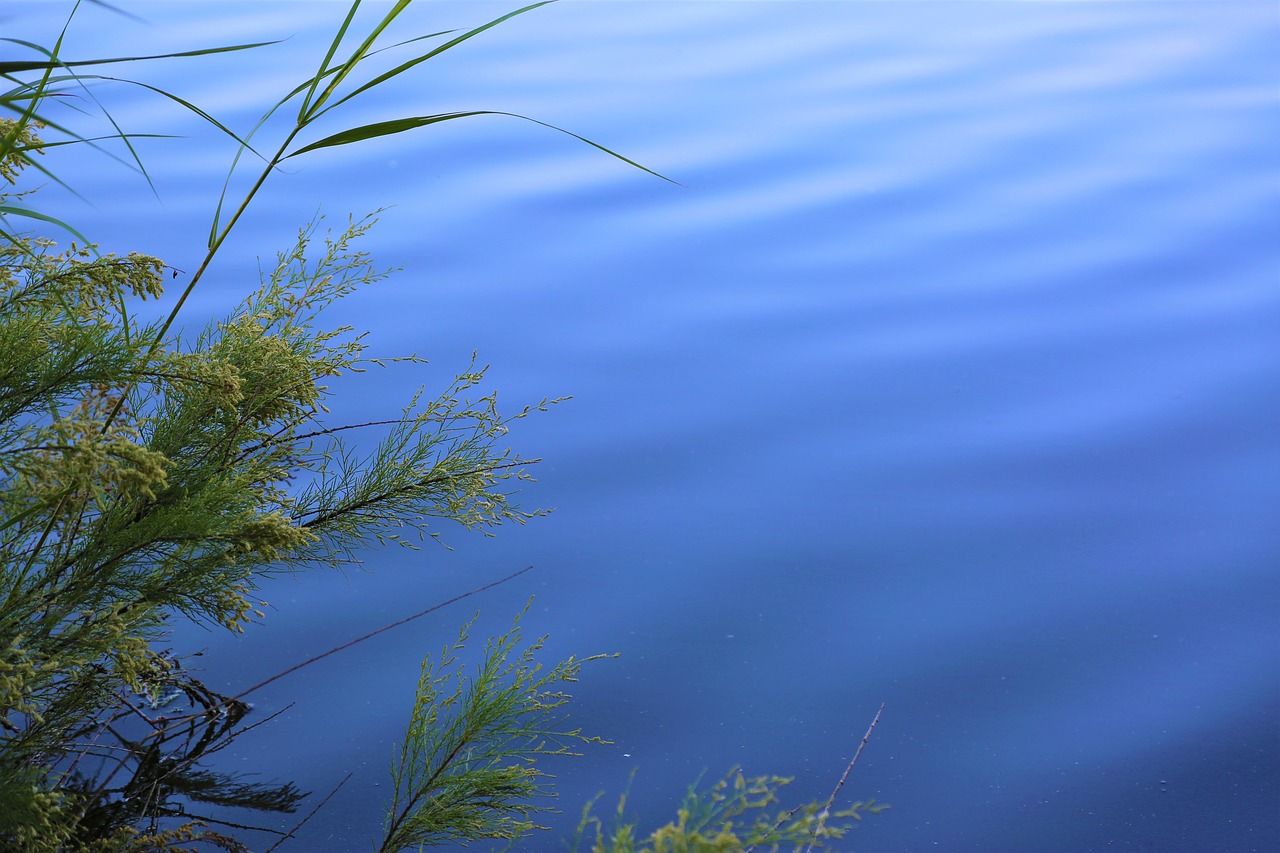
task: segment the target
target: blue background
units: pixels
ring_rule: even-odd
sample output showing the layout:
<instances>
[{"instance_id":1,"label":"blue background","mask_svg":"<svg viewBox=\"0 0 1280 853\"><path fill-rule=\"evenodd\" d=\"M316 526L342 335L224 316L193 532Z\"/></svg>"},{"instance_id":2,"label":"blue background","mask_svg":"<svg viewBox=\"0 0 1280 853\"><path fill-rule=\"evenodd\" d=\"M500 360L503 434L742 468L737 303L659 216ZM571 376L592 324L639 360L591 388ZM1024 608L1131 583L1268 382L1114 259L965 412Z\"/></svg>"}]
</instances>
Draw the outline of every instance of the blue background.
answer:
<instances>
[{"instance_id":1,"label":"blue background","mask_svg":"<svg viewBox=\"0 0 1280 853\"><path fill-rule=\"evenodd\" d=\"M446 529L451 549L368 551L363 570L283 579L262 591L277 611L243 637L179 630L174 646L202 649L209 685L232 692L351 637L531 563L536 570L501 588L321 663L256 694L260 712L298 704L224 753L225 766L294 779L321 797L350 770L356 775L305 828L296 850L365 850L378 825L420 661L479 608L478 636L502 630L531 594L530 632L550 632L549 656L621 651L584 673L572 721L615 742L554 766L564 814L523 849L558 850L585 800L603 789L606 815L637 767L628 807L648 827L670 820L684 787L704 770L792 775L795 801L827 796L881 702L886 712L842 795L893 803L850 837L851 847L880 851L1270 850L1280 835L1280 529L1280 228L1280 18L1273 3L564 2L523 16L424 66L419 77L357 101L324 131L397 116L479 108L520 112L582 133L680 181L664 184L557 133L511 119L483 118L293 160L267 186L184 314L193 329L241 299L268 260L323 206L333 223L391 205L363 247L402 273L336 306L332 321L373 330L371 355L422 354L432 365L372 372L335 382L335 422L393 415L417 385L441 389L477 348L508 408L567 393L575 399L514 429L511 444L542 461L525 501L557 512L489 540ZM244 55L156 64L129 73L182 94L240 131L317 65L342 3L128 3L145 23L86 8L70 29L68 56L148 53L273 37L289 41ZM94 88L126 130L188 134L188 139L139 143L160 198L135 174L91 152L61 152L50 163L90 204L50 187L41 201L114 251L143 250L192 271L233 147L161 99L132 88ZM477 24L512 7L477 1L415 6L400 36ZM7 3L3 35L50 41L61 3Z\"/></svg>"}]
</instances>

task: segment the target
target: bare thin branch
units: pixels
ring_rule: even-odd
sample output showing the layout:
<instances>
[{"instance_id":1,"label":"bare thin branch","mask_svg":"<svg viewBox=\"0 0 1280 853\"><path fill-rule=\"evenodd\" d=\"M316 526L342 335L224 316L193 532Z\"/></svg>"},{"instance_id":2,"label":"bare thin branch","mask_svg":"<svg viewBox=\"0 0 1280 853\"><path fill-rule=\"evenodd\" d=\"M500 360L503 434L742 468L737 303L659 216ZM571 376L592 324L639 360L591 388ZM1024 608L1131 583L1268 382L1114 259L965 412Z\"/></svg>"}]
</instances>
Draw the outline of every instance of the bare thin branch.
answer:
<instances>
[{"instance_id":1,"label":"bare thin branch","mask_svg":"<svg viewBox=\"0 0 1280 853\"><path fill-rule=\"evenodd\" d=\"M290 838L322 808L353 775L350 771L305 817L289 830L280 837L274 844L265 851L265 853L272 853L281 843Z\"/></svg>"},{"instance_id":2,"label":"bare thin branch","mask_svg":"<svg viewBox=\"0 0 1280 853\"><path fill-rule=\"evenodd\" d=\"M813 848L814 841L830 813L832 806L866 745L884 710L884 704L882 703L852 758L831 794L814 824L811 834L809 843L804 853L809 853Z\"/></svg>"},{"instance_id":3,"label":"bare thin branch","mask_svg":"<svg viewBox=\"0 0 1280 853\"><path fill-rule=\"evenodd\" d=\"M522 569L497 580L468 591L390 624L384 626L297 664L245 690L231 698L233 702L283 677L333 654L337 653L385 632L410 622L462 600L505 583L531 570L533 566L528 566Z\"/></svg>"}]
</instances>

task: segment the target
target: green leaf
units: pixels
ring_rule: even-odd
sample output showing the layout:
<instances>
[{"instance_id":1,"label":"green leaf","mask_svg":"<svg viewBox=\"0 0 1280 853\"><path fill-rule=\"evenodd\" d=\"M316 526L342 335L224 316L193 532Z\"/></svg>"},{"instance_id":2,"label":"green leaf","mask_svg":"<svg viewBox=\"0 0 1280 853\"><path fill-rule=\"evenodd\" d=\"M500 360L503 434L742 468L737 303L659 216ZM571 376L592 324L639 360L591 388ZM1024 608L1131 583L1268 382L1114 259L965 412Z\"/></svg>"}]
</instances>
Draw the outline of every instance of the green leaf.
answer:
<instances>
[{"instance_id":1,"label":"green leaf","mask_svg":"<svg viewBox=\"0 0 1280 853\"><path fill-rule=\"evenodd\" d=\"M472 111L405 118L373 123L353 128L337 133L305 146L287 155L285 159L323 148L350 144L368 139L400 133L435 123L474 115L489 114L489 111Z\"/></svg>"},{"instance_id":2,"label":"green leaf","mask_svg":"<svg viewBox=\"0 0 1280 853\"><path fill-rule=\"evenodd\" d=\"M192 103L176 95L165 90L139 81L103 76L92 78L129 84L141 87L174 101L184 107L215 127L261 159L265 159L246 141L219 121L206 111ZM133 136L147 136L149 135L135 134Z\"/></svg>"},{"instance_id":3,"label":"green leaf","mask_svg":"<svg viewBox=\"0 0 1280 853\"><path fill-rule=\"evenodd\" d=\"M90 59L86 60L59 60L45 48L24 40L9 38L0 38L0 42L6 42L34 49L51 57L49 60L0 61L0 74L6 75L32 71L39 71L63 68L97 66L111 64L208 55L252 49L280 43L279 40L250 43L162 54Z\"/></svg>"},{"instance_id":4,"label":"green leaf","mask_svg":"<svg viewBox=\"0 0 1280 853\"><path fill-rule=\"evenodd\" d=\"M0 205L0 218L11 215L20 216L47 222L58 226L66 230L85 243L89 242L86 237L70 225L60 219L26 208L22 208L9 205ZM7 231L0 231L3 236L10 237Z\"/></svg>"},{"instance_id":5,"label":"green leaf","mask_svg":"<svg viewBox=\"0 0 1280 853\"><path fill-rule=\"evenodd\" d=\"M513 11L480 26L476 27L419 57L408 61L390 70L367 82L341 98L321 112L326 111L422 63L483 32L521 14L557 1L558 0L541 0L541 1Z\"/></svg>"},{"instance_id":6,"label":"green leaf","mask_svg":"<svg viewBox=\"0 0 1280 853\"><path fill-rule=\"evenodd\" d=\"M287 159L318 149L349 144L377 137L397 134L435 123L474 116L485 115L505 116L527 121L570 136L638 169L674 184L678 182L587 138L552 124L518 114L503 111L485 110L475 110L397 119L363 125L337 133L305 146L287 155L283 159Z\"/></svg>"},{"instance_id":7,"label":"green leaf","mask_svg":"<svg viewBox=\"0 0 1280 853\"><path fill-rule=\"evenodd\" d=\"M331 42L318 72L313 77L310 82L307 93L300 108L298 119L299 126L304 125L312 108L312 103L320 83L330 72L330 64L346 34L358 10L361 0L354 0L343 22ZM320 102L324 101L324 95L321 95Z\"/></svg>"}]
</instances>

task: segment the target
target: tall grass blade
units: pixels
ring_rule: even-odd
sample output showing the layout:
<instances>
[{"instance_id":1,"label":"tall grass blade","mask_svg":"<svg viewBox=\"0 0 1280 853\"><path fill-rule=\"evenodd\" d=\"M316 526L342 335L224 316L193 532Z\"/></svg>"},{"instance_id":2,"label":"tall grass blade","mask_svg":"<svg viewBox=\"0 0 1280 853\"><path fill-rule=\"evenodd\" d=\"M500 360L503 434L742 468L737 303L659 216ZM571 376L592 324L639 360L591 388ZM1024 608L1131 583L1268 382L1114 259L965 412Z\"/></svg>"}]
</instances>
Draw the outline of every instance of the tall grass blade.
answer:
<instances>
[{"instance_id":1,"label":"tall grass blade","mask_svg":"<svg viewBox=\"0 0 1280 853\"><path fill-rule=\"evenodd\" d=\"M26 154L27 150L42 151L49 148L69 145L84 144L129 168L134 167L127 161L96 143L121 138L126 134L112 134L99 137L84 137L36 112L32 119L46 127L63 133L71 138L66 140L49 142L43 140L37 145L16 149L9 148L9 154L16 154L26 166L39 172L77 198L87 202L86 198L37 159ZM133 138L176 138L167 134L127 134ZM58 95L45 95L50 98ZM4 100L0 97L0 106Z\"/></svg>"},{"instance_id":2,"label":"tall grass blade","mask_svg":"<svg viewBox=\"0 0 1280 853\"><path fill-rule=\"evenodd\" d=\"M17 207L10 205L0 205L0 221L4 221L5 217L12 215L48 222L57 226L67 231L87 245L91 241L71 225L57 218L26 208ZM8 230L0 229L0 236L12 241L14 237Z\"/></svg>"},{"instance_id":3,"label":"tall grass blade","mask_svg":"<svg viewBox=\"0 0 1280 853\"><path fill-rule=\"evenodd\" d=\"M331 109L369 89L374 87L440 54L465 41L512 18L542 6L548 5L558 0L541 0L541 1L513 11L480 26L476 27L419 57L408 61L372 79L336 101L323 111Z\"/></svg>"},{"instance_id":4,"label":"tall grass blade","mask_svg":"<svg viewBox=\"0 0 1280 853\"><path fill-rule=\"evenodd\" d=\"M349 144L372 138L396 134L434 123L480 115L495 115L521 119L570 136L595 148L623 162L670 183L679 183L592 140L555 125L522 115L503 111L485 110L476 110L406 118L373 123L349 129L332 135L298 149L281 159L287 159L318 149Z\"/></svg>"},{"instance_id":5,"label":"tall grass blade","mask_svg":"<svg viewBox=\"0 0 1280 853\"><path fill-rule=\"evenodd\" d=\"M434 123L476 115L484 114L488 111L469 111L452 113L396 119L368 124L342 131L305 146L287 155L286 159L323 148L345 145L377 137L396 134Z\"/></svg>"},{"instance_id":6,"label":"tall grass blade","mask_svg":"<svg viewBox=\"0 0 1280 853\"><path fill-rule=\"evenodd\" d=\"M141 17L102 0L85 0L90 4L95 5L130 19L141 23L145 23L145 19Z\"/></svg>"},{"instance_id":7,"label":"tall grass blade","mask_svg":"<svg viewBox=\"0 0 1280 853\"><path fill-rule=\"evenodd\" d=\"M62 68L85 67L163 59L200 56L251 49L281 43L275 40L161 54L89 59L85 60L30 60L20 61L8 60L0 61L0 73L5 75L33 71ZM0 38L0 41L16 44L37 50L53 56L47 49L27 41L11 38Z\"/></svg>"},{"instance_id":8,"label":"tall grass blade","mask_svg":"<svg viewBox=\"0 0 1280 853\"><path fill-rule=\"evenodd\" d=\"M299 125L304 124L321 81L327 76L330 65L353 21L360 5L360 0L354 0L344 20L333 38L317 73L311 78L306 95L300 108L297 121Z\"/></svg>"},{"instance_id":9,"label":"tall grass blade","mask_svg":"<svg viewBox=\"0 0 1280 853\"><path fill-rule=\"evenodd\" d=\"M308 124L327 109L325 105L348 75L369 55L377 39L413 0L398 0L395 4L361 42L344 63L336 67L336 73L323 92L310 106L300 120L300 124ZM353 8L359 4L359 0L355 1ZM336 50L336 40L332 47Z\"/></svg>"},{"instance_id":10,"label":"tall grass blade","mask_svg":"<svg viewBox=\"0 0 1280 853\"><path fill-rule=\"evenodd\" d=\"M157 87L138 81L99 75L81 75L70 69L126 62L211 55L244 50L276 43L268 41L159 54L80 60L61 60L58 55L70 18L52 51L41 46L21 39L5 38L5 42L29 48L46 56L46 60L0 61L0 76L21 83L12 76L25 71L43 70L43 76L38 83L23 84L0 97L0 105L19 112L14 105L23 99L29 102L21 112L18 130L32 121L38 121L70 136L74 142L89 142L68 129L46 119L37 112L37 105L47 97L64 94L52 91L51 86L65 82L75 82L94 103L117 132L115 137L123 142L138 170L154 193L158 192L141 157L129 139L145 136L138 134L126 134L106 107L97 100L86 84L86 80L100 80L137 85L164 96L183 106L214 126L260 157L246 142L207 112L178 96ZM53 174L25 156L25 161L64 186ZM52 72L59 69L68 71L68 75L55 77Z\"/></svg>"},{"instance_id":11,"label":"tall grass blade","mask_svg":"<svg viewBox=\"0 0 1280 853\"><path fill-rule=\"evenodd\" d=\"M266 159L243 139L206 111L194 104L170 92L152 85L128 79L103 76L93 78L107 81L118 82L133 85L146 89L171 100L187 109L229 137L261 159ZM150 136L141 134L134 134L133 136Z\"/></svg>"},{"instance_id":12,"label":"tall grass blade","mask_svg":"<svg viewBox=\"0 0 1280 853\"><path fill-rule=\"evenodd\" d=\"M89 144L117 139L126 136L133 139L176 139L181 137L174 134L140 133L114 134L92 137L80 137L63 141L43 142L32 149L20 149L20 151L31 150L40 150L82 144ZM52 178L53 174L45 172ZM34 164L39 169L38 162Z\"/></svg>"}]
</instances>

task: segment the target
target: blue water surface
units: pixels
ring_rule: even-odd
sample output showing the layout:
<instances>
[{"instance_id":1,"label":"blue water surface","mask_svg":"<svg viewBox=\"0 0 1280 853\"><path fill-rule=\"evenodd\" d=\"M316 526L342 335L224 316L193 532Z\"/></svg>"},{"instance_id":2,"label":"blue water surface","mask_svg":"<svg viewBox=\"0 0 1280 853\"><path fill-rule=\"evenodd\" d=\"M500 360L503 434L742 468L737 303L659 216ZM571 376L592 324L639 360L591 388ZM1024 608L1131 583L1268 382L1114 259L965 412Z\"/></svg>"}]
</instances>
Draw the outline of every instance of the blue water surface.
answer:
<instances>
[{"instance_id":1,"label":"blue water surface","mask_svg":"<svg viewBox=\"0 0 1280 853\"><path fill-rule=\"evenodd\" d=\"M1280 19L1272 2L565 2L528 13L429 63L411 80L355 101L323 131L405 115L485 108L524 114L580 132L680 182L655 179L564 136L516 119L480 118L293 160L256 201L185 316L192 329L239 301L268 260L322 207L333 223L389 206L364 247L402 273L336 307L333 321L370 329L373 355L423 354L431 366L381 369L334 383L338 422L392 416L419 384L438 389L478 351L508 408L563 394L575 398L514 428L511 444L541 462L524 501L556 513L489 539L446 528L450 549L368 550L362 570L283 579L262 590L275 609L244 637L180 630L174 645L202 649L209 686L233 692L337 643L530 564L520 579L311 667L255 694L261 716L297 703L223 754L224 767L295 780L318 801L350 772L353 778L280 850L367 850L379 825L420 662L479 608L478 638L501 630L532 595L527 630L549 633L548 656L620 651L585 671L572 722L614 742L554 765L563 813L522 850L557 850L597 791L607 816L635 770L627 810L651 828L669 820L686 784L742 764L748 773L794 776L794 801L828 796L881 703L885 713L840 796L892 803L847 840L864 851L1274 850L1280 842L1280 441ZM142 22L88 7L70 28L68 56L138 53L286 37L261 51L132 69L242 129L318 64L342 3L124 3ZM139 142L159 199L135 173L90 152L56 154L58 171L90 204L50 187L44 202L111 250L143 249L191 272L234 146L143 89L95 88L125 129L187 134L189 139ZM479 23L510 5L456 1L415 6L400 37ZM8 3L3 35L50 40L60 3Z\"/></svg>"}]
</instances>

